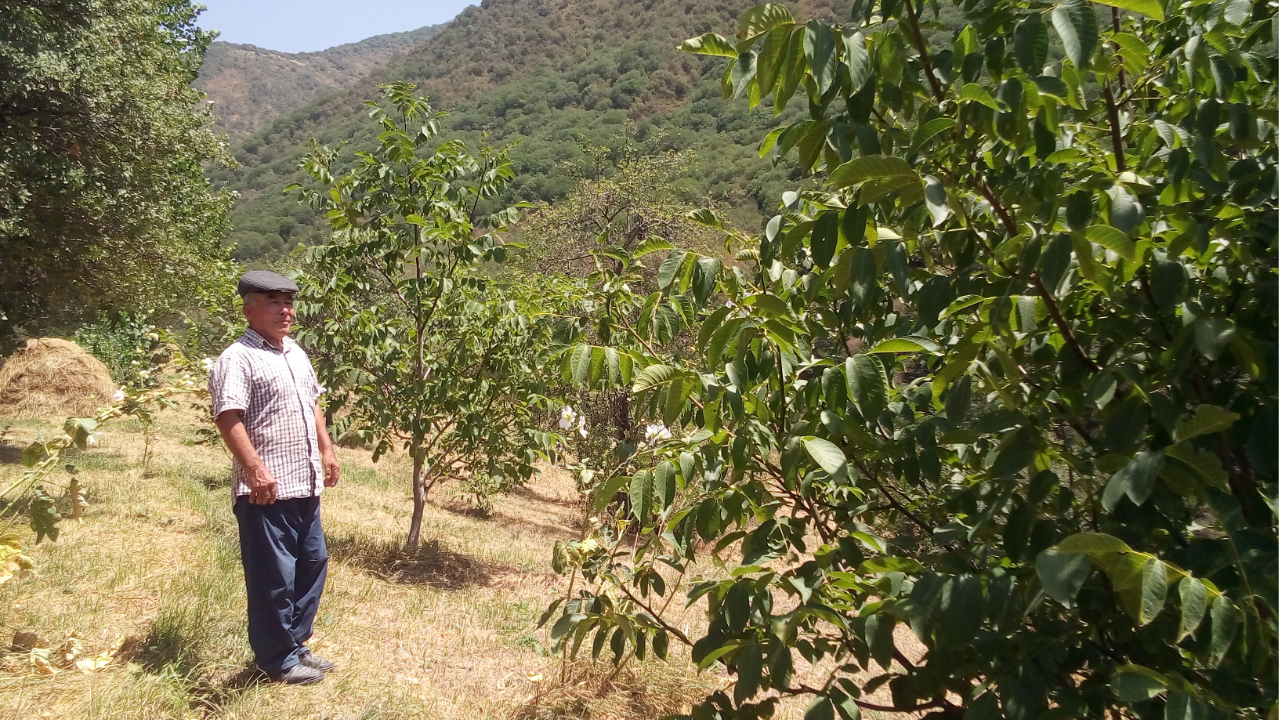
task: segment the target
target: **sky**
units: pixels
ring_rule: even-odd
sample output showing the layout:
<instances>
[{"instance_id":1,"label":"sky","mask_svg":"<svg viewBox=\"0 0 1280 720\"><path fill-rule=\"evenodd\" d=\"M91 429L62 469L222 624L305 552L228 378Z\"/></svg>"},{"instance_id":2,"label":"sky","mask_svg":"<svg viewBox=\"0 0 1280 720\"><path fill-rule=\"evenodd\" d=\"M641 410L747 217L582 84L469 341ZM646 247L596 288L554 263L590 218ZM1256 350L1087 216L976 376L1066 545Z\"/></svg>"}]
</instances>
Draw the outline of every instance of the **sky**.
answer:
<instances>
[{"instance_id":1,"label":"sky","mask_svg":"<svg viewBox=\"0 0 1280 720\"><path fill-rule=\"evenodd\" d=\"M375 35L413 30L425 26L447 22L469 5L478 4L478 0L198 0L208 8L200 17L198 23L204 30L221 30L220 40L233 43L248 44L283 52L309 52L358 41Z\"/></svg>"}]
</instances>

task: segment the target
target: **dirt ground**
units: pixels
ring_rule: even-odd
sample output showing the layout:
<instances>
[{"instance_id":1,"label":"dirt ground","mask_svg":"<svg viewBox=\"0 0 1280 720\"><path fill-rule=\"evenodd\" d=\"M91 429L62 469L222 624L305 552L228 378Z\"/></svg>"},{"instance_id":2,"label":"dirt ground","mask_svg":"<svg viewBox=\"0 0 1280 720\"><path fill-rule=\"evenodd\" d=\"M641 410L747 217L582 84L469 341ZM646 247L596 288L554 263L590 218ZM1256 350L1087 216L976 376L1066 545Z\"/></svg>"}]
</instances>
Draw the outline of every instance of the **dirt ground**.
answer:
<instances>
[{"instance_id":1,"label":"dirt ground","mask_svg":"<svg viewBox=\"0 0 1280 720\"><path fill-rule=\"evenodd\" d=\"M332 560L312 648L339 668L322 683L302 688L263 683L253 668L245 634L243 584L229 482L229 458L221 448L196 444L198 415L175 412L163 414L150 469L142 469L143 433L136 421L113 421L103 428L100 445L73 458L91 503L82 523L66 519L60 539L33 547L38 575L0 585L0 651L15 633L37 633L37 647L73 652L74 658L110 660L86 673L72 666L49 675L34 664L29 651L0 654L0 718L309 718L374 720L384 718L655 718L688 710L691 702L730 682L718 671L696 672L685 653L673 647L668 662L634 660L615 675L610 662L563 664L542 652L546 631L535 630L536 618L566 584L549 569L552 543L577 536L584 516L570 474L550 466L526 487L496 500L492 517L479 517L448 487L434 490L425 515L422 549L411 557L400 549L411 509L408 462L387 457L375 466L360 449L339 449L343 481L323 495L323 519ZM33 438L58 432L55 423L0 420L0 428L10 425L0 451L0 488L21 476L20 449ZM696 606L674 621L695 633L703 621ZM790 701L778 717L800 718L805 708ZM67 475L49 483L56 496Z\"/></svg>"}]
</instances>

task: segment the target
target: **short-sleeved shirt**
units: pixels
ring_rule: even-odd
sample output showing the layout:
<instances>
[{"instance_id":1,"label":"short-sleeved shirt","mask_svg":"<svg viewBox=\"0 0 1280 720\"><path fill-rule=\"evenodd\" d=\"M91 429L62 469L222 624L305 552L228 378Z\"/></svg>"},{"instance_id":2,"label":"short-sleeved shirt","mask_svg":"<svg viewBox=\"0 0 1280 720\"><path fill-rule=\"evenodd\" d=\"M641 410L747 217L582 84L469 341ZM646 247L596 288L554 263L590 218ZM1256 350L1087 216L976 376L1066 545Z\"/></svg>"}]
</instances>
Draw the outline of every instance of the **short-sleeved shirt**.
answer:
<instances>
[{"instance_id":1,"label":"short-sleeved shirt","mask_svg":"<svg viewBox=\"0 0 1280 720\"><path fill-rule=\"evenodd\" d=\"M215 418L226 410L239 410L250 441L277 483L277 500L319 496L323 490L323 470L319 451L315 413L316 402L322 391L306 353L290 338L283 338L282 349L276 348L250 328L243 337L223 351L212 368L209 383ZM251 494L244 467L233 459L232 476L234 496Z\"/></svg>"}]
</instances>

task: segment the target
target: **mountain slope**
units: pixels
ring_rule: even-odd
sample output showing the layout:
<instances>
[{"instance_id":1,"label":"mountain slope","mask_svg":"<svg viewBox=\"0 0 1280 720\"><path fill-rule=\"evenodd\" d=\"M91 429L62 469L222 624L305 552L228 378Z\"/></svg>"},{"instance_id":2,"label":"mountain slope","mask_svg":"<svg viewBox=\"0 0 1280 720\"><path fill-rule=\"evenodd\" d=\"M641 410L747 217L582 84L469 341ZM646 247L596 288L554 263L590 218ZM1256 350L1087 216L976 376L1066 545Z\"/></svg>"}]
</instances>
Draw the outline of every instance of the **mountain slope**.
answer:
<instances>
[{"instance_id":1,"label":"mountain slope","mask_svg":"<svg viewBox=\"0 0 1280 720\"><path fill-rule=\"evenodd\" d=\"M350 143L352 149L370 146L377 130L365 120L360 101L378 96L378 82L411 80L451 114L441 123L446 135L476 142L484 131L495 145L518 142L512 152L517 178L507 199L554 201L575 184L570 168L588 162L582 144L614 146L629 139L655 150L692 150L695 158L679 187L693 205L713 201L733 211L742 223L756 222L762 209L773 210L782 189L797 182L786 167L774 168L756 156L757 143L777 120L764 106L749 113L744 102L721 99L719 83L725 61L677 53L675 47L685 39L711 30L732 36L738 15L751 4L743 0L486 0L444 26L439 33L346 89L310 102L248 138L235 151L242 167L215 175L217 180L242 194L232 215L235 256L247 262L280 256L300 242L311 243L323 238L323 228L311 211L281 193L283 186L298 179L296 169L311 136L326 144ZM842 0L804 0L789 4L797 19L847 17L849 2ZM804 111L793 105L787 114Z\"/></svg>"},{"instance_id":2,"label":"mountain slope","mask_svg":"<svg viewBox=\"0 0 1280 720\"><path fill-rule=\"evenodd\" d=\"M317 97L349 86L365 75L381 68L398 53L412 49L437 32L441 26L428 26L417 30L376 36L359 42L337 46L320 52L300 53L284 53L245 44L213 42L207 51L204 65L194 85L206 93L214 104L218 128L226 132L233 141L241 140L285 113Z\"/></svg>"}]
</instances>

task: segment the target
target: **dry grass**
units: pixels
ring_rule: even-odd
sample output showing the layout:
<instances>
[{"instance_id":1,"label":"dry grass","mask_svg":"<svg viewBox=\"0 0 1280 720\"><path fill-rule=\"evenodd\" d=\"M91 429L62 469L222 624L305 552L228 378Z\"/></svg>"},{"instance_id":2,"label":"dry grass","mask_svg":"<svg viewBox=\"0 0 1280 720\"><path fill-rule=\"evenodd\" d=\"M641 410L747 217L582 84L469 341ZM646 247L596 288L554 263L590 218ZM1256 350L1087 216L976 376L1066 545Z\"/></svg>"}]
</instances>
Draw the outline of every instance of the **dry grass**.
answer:
<instances>
[{"instance_id":1,"label":"dry grass","mask_svg":"<svg viewBox=\"0 0 1280 720\"><path fill-rule=\"evenodd\" d=\"M324 683L302 689L261 683L251 668L243 617L243 586L227 479L228 458L218 449L193 445L192 419L171 412L162 416L153 478L141 474L142 437L134 423L106 423L100 448L75 458L92 502L83 524L65 521L59 542L42 544L31 551L40 575L0 585L0 634L7 640L16 631L35 631L47 647L75 631L82 639L86 656L104 651L123 635L124 644L115 662L91 675L68 669L51 676L40 675L23 655L12 654L0 670L0 717L125 718L533 718L649 718L677 712L725 679L712 674L696 675L685 658L629 664L611 678L612 664L573 664L560 684L561 662L535 651L546 635L533 629L537 617L564 583L548 569L552 542L577 535L581 513L570 476L553 468L515 495L497 499L494 517L483 520L463 511L447 489L437 490L424 522L425 547L409 556L399 548L410 510L406 463L394 457L373 467L363 450L340 450L345 481L324 496L324 521L333 559L312 647L339 667ZM57 427L55 423L14 422L8 450ZM0 452L0 486L21 473L15 452Z\"/></svg>"},{"instance_id":2,"label":"dry grass","mask_svg":"<svg viewBox=\"0 0 1280 720\"><path fill-rule=\"evenodd\" d=\"M100 407L108 403L116 389L107 367L88 352L72 342L55 338L29 339L23 348L7 359L0 368L0 418L55 418L60 421L67 416L90 416Z\"/></svg>"},{"instance_id":3,"label":"dry grass","mask_svg":"<svg viewBox=\"0 0 1280 720\"><path fill-rule=\"evenodd\" d=\"M610 662L569 664L539 653L546 631L535 631L536 618L566 584L548 568L553 541L578 536L582 513L570 475L552 468L517 493L497 499L491 519L476 518L447 488L435 490L424 520L424 546L411 555L400 548L411 507L406 459L391 457L374 466L360 449L339 449L344 481L324 496L323 515L332 561L312 647L339 665L323 684L302 688L264 684L253 670L244 627L243 579L228 484L228 458L220 449L194 445L196 416L162 414L152 477L143 478L141 428L129 420L106 423L100 448L74 458L92 503L82 525L65 520L60 540L33 548L40 576L0 585L0 651L15 631L36 631L47 647L77 632L89 657L125 639L116 661L92 675L71 670L40 676L25 655L11 654L0 665L0 718L234 718L242 720L296 718L371 720L395 718L549 720L562 718L641 719L688 711L691 703L729 683L720 671L695 672L685 648L673 646L668 662L630 660L617 673ZM20 474L18 447L56 423L14 421L8 444L0 447L0 487ZM694 638L706 624L699 605L685 611L677 600L668 619ZM798 658L798 680L821 685L829 668L804 666ZM793 698L775 715L781 720L800 720L805 703ZM872 700L889 701L883 688Z\"/></svg>"}]
</instances>

